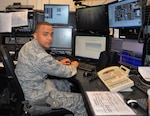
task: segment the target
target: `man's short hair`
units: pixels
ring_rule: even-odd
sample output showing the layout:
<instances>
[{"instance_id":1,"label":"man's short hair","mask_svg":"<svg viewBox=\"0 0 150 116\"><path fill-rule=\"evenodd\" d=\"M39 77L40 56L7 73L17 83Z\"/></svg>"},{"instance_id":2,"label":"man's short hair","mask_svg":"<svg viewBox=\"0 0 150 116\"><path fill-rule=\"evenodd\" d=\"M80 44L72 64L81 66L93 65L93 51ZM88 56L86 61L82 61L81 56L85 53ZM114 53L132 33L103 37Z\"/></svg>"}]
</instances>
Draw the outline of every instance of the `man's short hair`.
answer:
<instances>
[{"instance_id":1,"label":"man's short hair","mask_svg":"<svg viewBox=\"0 0 150 116\"><path fill-rule=\"evenodd\" d=\"M41 25L53 26L49 23L44 21L43 22L39 22L36 24L34 32L38 32L37 31Z\"/></svg>"}]
</instances>

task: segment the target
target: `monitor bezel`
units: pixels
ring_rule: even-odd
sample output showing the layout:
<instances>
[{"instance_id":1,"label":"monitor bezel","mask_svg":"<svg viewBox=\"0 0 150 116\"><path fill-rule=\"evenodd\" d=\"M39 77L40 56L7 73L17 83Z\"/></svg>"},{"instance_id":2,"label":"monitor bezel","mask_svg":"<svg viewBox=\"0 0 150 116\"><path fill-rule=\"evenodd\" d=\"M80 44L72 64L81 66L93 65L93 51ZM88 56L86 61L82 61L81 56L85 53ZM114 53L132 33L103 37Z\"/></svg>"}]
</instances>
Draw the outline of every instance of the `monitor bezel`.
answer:
<instances>
[{"instance_id":1,"label":"monitor bezel","mask_svg":"<svg viewBox=\"0 0 150 116\"><path fill-rule=\"evenodd\" d=\"M89 33L95 35L108 35L109 31L108 18L108 5L106 4L104 5L99 5L86 7L78 8L76 10L76 20L77 32L84 32ZM99 26L101 28L97 28L98 27L97 23L98 24L97 22L96 26L95 24L96 28L95 27L94 28L90 26L89 27L86 25L83 27L80 26L79 20L79 16L80 16L79 12L83 12L83 10L87 11L86 10L94 9L95 8L103 9L104 11L105 12L101 13L98 14L103 16L99 16L100 21L102 21L102 22ZM87 19L89 17L83 17ZM106 23L103 22L106 21Z\"/></svg>"},{"instance_id":2,"label":"monitor bezel","mask_svg":"<svg viewBox=\"0 0 150 116\"><path fill-rule=\"evenodd\" d=\"M137 2L137 4L138 6L138 2L141 0L121 0L123 1L109 3L108 6L108 16L109 24L109 28L140 28L141 27L143 22L142 19L142 8L140 5L141 17L139 21L142 23L134 25L133 26L130 22L130 25L127 25L127 23L124 23L124 25L121 25L121 23L119 24L113 22L111 25L111 18L113 17L114 19L114 15L112 16L113 13L111 12L115 10L114 8L110 10L110 6L114 5L113 6L123 5L129 3Z\"/></svg>"},{"instance_id":3,"label":"monitor bezel","mask_svg":"<svg viewBox=\"0 0 150 116\"><path fill-rule=\"evenodd\" d=\"M144 43L139 43L138 40L132 39L128 39L121 41L123 42L122 44L122 48L120 52L120 55L119 64L124 65L130 69L138 69L139 66L144 66L145 51L143 50L145 50L144 47L145 47ZM128 59L130 58L128 57L132 58L129 60L132 61L134 60L134 62L130 62L130 63L122 61L123 57L123 56L127 56L123 54L122 52L128 53L128 54L130 53L131 55L132 56L128 55L127 55ZM136 61L136 63L135 64L135 60L141 60L141 62L138 66ZM124 46L127 46L128 44L128 48ZM133 43L135 44L133 46L132 42ZM135 46L136 46L138 47L134 47ZM131 47L132 44L132 48ZM141 46L141 50L140 48ZM136 50L134 49L136 48ZM142 51L139 51L140 50Z\"/></svg>"},{"instance_id":4,"label":"monitor bezel","mask_svg":"<svg viewBox=\"0 0 150 116\"><path fill-rule=\"evenodd\" d=\"M62 25L68 25L69 23L69 14L70 8L69 4L44 4L44 21L51 23L50 24L55 26L56 25L60 26L58 25L62 26L60 25L64 26ZM46 20L45 15L45 8L46 6L50 6L54 7L59 6L57 7L62 6L69 8L68 9L67 14L67 18L66 21L67 19L66 23L61 22L55 23L51 22Z\"/></svg>"},{"instance_id":5,"label":"monitor bezel","mask_svg":"<svg viewBox=\"0 0 150 116\"><path fill-rule=\"evenodd\" d=\"M61 46L58 47L54 46L50 46L50 50L54 52L63 51L68 51L72 52L72 47L73 41L72 43L73 39L73 28L70 26L53 26L53 31L54 29L54 28L61 29L70 29L72 33L71 34L70 47L59 47ZM54 36L54 35L53 34L53 36ZM54 41L54 40L53 39L53 41Z\"/></svg>"},{"instance_id":6,"label":"monitor bezel","mask_svg":"<svg viewBox=\"0 0 150 116\"><path fill-rule=\"evenodd\" d=\"M109 41L107 39L109 38L107 36L93 35L86 35L82 34L84 35L80 34L76 34L78 35L75 35L73 43L73 47L72 54L75 59L79 61L87 62L96 63L99 61L99 57L95 59L93 58L82 56L77 56L75 52L76 36L80 36L83 37L81 36L87 37L105 37L106 38L105 45L105 50L103 51L107 51L108 49L107 42ZM100 51L99 54L97 55L100 55ZM98 38L100 39L102 38ZM102 51L101 50L101 52L102 52Z\"/></svg>"}]
</instances>

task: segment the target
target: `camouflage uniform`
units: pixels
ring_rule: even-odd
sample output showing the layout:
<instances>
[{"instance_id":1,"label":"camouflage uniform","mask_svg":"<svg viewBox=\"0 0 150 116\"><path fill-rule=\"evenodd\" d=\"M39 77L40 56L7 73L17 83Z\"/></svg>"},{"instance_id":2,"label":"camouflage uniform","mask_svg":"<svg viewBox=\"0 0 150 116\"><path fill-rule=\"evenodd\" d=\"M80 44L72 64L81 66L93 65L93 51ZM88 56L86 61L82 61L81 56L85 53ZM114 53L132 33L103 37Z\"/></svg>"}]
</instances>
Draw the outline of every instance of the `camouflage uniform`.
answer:
<instances>
[{"instance_id":1,"label":"camouflage uniform","mask_svg":"<svg viewBox=\"0 0 150 116\"><path fill-rule=\"evenodd\" d=\"M44 102L48 103L53 107L62 107L67 109L71 111L76 115L74 116L86 116L86 110L81 95L77 93L72 93L70 92L70 88L71 82L70 84L68 80L45 79L47 78L47 74L52 75L59 77L64 77L69 78L76 74L77 70L75 67L66 65L62 65L61 63L56 60L41 47L37 40L33 39L33 40L25 44L22 48L19 53L17 65L15 71L15 72L24 92L25 96L25 99L30 101L30 103L35 103L38 101L42 101L43 97L44 98Z\"/></svg>"}]
</instances>

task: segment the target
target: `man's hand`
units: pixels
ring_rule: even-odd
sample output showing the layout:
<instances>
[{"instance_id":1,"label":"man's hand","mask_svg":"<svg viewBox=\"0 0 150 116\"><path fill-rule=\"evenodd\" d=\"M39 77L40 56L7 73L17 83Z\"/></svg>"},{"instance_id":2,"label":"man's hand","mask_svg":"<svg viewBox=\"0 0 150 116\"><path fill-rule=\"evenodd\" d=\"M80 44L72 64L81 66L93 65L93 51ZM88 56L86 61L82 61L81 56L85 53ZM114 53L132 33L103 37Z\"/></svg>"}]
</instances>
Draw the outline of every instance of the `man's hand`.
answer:
<instances>
[{"instance_id":1,"label":"man's hand","mask_svg":"<svg viewBox=\"0 0 150 116\"><path fill-rule=\"evenodd\" d=\"M65 58L65 59L60 60L61 63L65 65L70 65L71 64L71 60L69 58Z\"/></svg>"},{"instance_id":2,"label":"man's hand","mask_svg":"<svg viewBox=\"0 0 150 116\"><path fill-rule=\"evenodd\" d=\"M77 68L79 64L77 61L73 61L72 63L71 61L71 65L76 67Z\"/></svg>"},{"instance_id":3,"label":"man's hand","mask_svg":"<svg viewBox=\"0 0 150 116\"><path fill-rule=\"evenodd\" d=\"M59 61L61 62L61 63L65 65L71 65L76 67L77 68L79 64L77 61L74 61L70 62L72 61L68 58L66 58Z\"/></svg>"}]
</instances>

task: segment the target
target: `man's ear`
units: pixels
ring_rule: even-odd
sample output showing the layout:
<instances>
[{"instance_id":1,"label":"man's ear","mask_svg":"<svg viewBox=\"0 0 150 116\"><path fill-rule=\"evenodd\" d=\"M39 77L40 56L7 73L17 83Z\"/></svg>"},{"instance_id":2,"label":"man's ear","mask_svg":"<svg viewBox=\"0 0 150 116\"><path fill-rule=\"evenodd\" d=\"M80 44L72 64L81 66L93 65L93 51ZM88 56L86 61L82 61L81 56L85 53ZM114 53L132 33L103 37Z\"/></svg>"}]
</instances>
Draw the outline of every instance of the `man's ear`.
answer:
<instances>
[{"instance_id":1,"label":"man's ear","mask_svg":"<svg viewBox=\"0 0 150 116\"><path fill-rule=\"evenodd\" d=\"M38 34L34 33L33 34L34 39L37 39L37 35Z\"/></svg>"}]
</instances>

